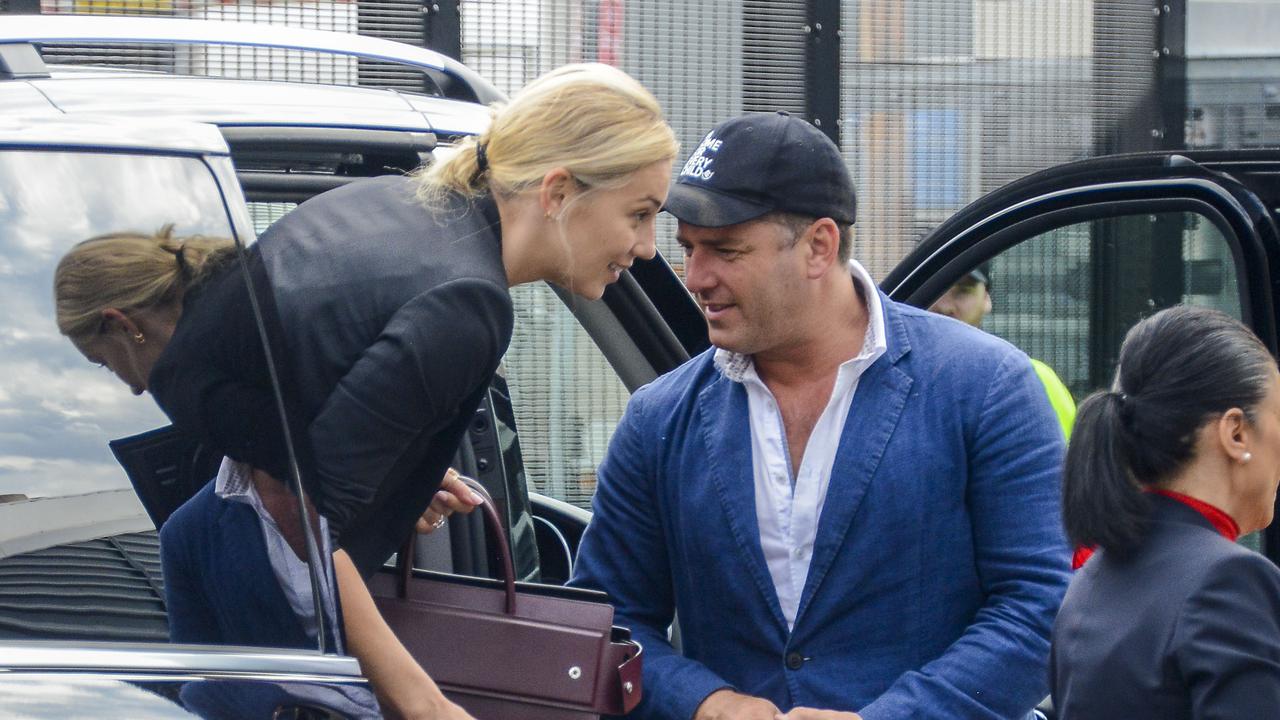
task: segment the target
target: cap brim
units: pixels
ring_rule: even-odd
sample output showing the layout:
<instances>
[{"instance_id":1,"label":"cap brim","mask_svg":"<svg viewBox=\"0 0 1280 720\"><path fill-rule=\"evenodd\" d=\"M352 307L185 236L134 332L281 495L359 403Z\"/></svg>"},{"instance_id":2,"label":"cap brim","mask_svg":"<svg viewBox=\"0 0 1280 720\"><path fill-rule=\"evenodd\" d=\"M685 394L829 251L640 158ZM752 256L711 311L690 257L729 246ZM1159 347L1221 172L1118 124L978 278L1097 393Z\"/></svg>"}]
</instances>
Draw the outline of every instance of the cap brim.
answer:
<instances>
[{"instance_id":1,"label":"cap brim","mask_svg":"<svg viewBox=\"0 0 1280 720\"><path fill-rule=\"evenodd\" d=\"M670 213L680 221L702 227L723 227L753 220L771 211L771 206L746 200L710 189L689 184L676 183L671 186L663 210Z\"/></svg>"}]
</instances>

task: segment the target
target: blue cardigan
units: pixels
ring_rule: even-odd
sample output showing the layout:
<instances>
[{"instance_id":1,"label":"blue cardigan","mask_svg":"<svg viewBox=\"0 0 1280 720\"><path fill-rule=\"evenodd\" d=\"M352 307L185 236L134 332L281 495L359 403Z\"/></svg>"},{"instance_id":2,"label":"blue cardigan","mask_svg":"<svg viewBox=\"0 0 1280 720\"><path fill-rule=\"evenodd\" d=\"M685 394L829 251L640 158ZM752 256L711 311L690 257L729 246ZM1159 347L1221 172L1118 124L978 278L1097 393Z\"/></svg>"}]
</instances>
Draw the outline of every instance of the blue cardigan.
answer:
<instances>
[{"instance_id":1,"label":"blue cardigan","mask_svg":"<svg viewBox=\"0 0 1280 720\"><path fill-rule=\"evenodd\" d=\"M1059 486L1063 441L1055 416L1025 354L981 330L883 298L889 349L861 377L840 443L793 632L787 630L758 537L746 392L718 372L710 350L634 394L600 468L592 522L583 539L573 584L606 590L618 608L617 624L628 626L645 648L645 699L632 717L684 719L712 692L725 686L769 699L784 711L797 706L857 711L867 720L1022 717L1046 695L1049 629L1069 579L1069 552L1060 528ZM673 651L665 632L678 611L684 656Z\"/></svg>"},{"instance_id":2,"label":"blue cardigan","mask_svg":"<svg viewBox=\"0 0 1280 720\"><path fill-rule=\"evenodd\" d=\"M265 647L316 648L315 638L307 634L290 606L271 567L258 517L250 506L222 499L215 494L212 480L166 520L160 532L162 565L171 643L242 645Z\"/></svg>"}]
</instances>

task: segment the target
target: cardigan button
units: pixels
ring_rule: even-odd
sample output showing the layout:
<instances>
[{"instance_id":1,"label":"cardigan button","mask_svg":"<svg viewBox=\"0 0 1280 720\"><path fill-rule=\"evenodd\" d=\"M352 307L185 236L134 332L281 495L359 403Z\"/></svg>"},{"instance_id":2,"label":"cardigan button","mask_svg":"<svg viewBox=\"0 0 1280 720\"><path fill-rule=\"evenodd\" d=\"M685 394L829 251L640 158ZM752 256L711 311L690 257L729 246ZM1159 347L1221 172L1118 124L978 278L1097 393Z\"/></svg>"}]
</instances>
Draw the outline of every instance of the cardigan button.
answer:
<instances>
[{"instance_id":1,"label":"cardigan button","mask_svg":"<svg viewBox=\"0 0 1280 720\"><path fill-rule=\"evenodd\" d=\"M804 663L805 659L799 652L789 652L785 658L785 663L787 668L794 671L800 669Z\"/></svg>"}]
</instances>

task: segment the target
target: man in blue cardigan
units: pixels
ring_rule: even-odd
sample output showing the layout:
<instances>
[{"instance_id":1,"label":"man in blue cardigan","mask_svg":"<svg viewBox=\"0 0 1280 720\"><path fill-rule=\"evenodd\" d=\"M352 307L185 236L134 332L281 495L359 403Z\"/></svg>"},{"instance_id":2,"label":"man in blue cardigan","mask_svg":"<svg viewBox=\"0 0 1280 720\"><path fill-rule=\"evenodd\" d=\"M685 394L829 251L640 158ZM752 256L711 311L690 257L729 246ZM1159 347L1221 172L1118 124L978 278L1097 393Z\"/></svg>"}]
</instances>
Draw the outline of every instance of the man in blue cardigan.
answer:
<instances>
[{"instance_id":1,"label":"man in blue cardigan","mask_svg":"<svg viewBox=\"0 0 1280 720\"><path fill-rule=\"evenodd\" d=\"M1049 629L1067 583L1069 554L1060 527L1058 496L1063 437L1025 353L962 323L890 301L849 255L854 208L852 181L835 145L808 123L780 114L756 114L727 121L709 133L683 168L665 208L679 219L678 239L686 254L686 283L705 311L713 348L634 394L599 471L593 520L582 541L573 583L605 590L645 650L645 698L635 717L688 720L822 719L1023 718L1045 694ZM667 630L678 614L683 652L669 644Z\"/></svg>"}]
</instances>

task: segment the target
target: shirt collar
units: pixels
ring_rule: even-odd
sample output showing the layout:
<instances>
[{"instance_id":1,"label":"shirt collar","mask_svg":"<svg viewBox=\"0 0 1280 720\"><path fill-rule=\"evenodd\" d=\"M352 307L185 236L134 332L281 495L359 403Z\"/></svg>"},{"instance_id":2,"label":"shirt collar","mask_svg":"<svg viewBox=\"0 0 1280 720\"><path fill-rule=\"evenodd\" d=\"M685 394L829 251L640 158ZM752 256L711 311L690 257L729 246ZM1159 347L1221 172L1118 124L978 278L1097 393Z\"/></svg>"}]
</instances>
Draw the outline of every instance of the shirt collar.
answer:
<instances>
[{"instance_id":1,"label":"shirt collar","mask_svg":"<svg viewBox=\"0 0 1280 720\"><path fill-rule=\"evenodd\" d=\"M885 330L885 319L881 298L875 283L866 269L855 260L849 259L848 267L856 288L867 306L868 324L861 351L857 356L840 365L841 373L854 364L869 358L875 359L887 352L887 336ZM714 355L715 366L727 379L741 383L758 379L751 356L718 347Z\"/></svg>"},{"instance_id":2,"label":"shirt collar","mask_svg":"<svg viewBox=\"0 0 1280 720\"><path fill-rule=\"evenodd\" d=\"M228 500L252 503L252 483L249 465L233 460L228 457L224 457L215 480L215 493L218 497Z\"/></svg>"},{"instance_id":3,"label":"shirt collar","mask_svg":"<svg viewBox=\"0 0 1280 720\"><path fill-rule=\"evenodd\" d=\"M1178 501L1197 511L1211 523L1217 532L1227 539L1234 542L1238 539L1240 532L1239 526L1233 518L1224 511L1211 504L1190 496L1174 491L1161 488L1150 488L1146 491Z\"/></svg>"}]
</instances>

